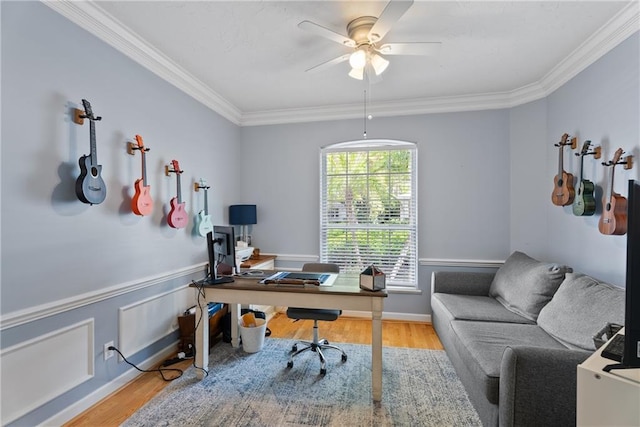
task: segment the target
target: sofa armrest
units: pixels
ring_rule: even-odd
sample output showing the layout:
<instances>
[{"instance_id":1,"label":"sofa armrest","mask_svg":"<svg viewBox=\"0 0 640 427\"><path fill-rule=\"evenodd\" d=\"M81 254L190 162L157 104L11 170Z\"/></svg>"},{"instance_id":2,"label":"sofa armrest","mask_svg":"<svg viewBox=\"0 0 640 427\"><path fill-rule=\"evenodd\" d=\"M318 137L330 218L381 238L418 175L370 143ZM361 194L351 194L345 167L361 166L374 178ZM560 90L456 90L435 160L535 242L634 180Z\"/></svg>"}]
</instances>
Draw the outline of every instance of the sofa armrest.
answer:
<instances>
[{"instance_id":1,"label":"sofa armrest","mask_svg":"<svg viewBox=\"0 0 640 427\"><path fill-rule=\"evenodd\" d=\"M524 346L515 346L505 348L501 364L499 391L499 426L531 426L552 425L573 426L576 422L577 366L590 356L591 352L582 350L554 349Z\"/></svg>"},{"instance_id":2,"label":"sofa armrest","mask_svg":"<svg viewBox=\"0 0 640 427\"><path fill-rule=\"evenodd\" d=\"M496 273L467 272L433 271L431 279L431 294L438 293L460 294L469 295L487 296L494 277Z\"/></svg>"}]
</instances>

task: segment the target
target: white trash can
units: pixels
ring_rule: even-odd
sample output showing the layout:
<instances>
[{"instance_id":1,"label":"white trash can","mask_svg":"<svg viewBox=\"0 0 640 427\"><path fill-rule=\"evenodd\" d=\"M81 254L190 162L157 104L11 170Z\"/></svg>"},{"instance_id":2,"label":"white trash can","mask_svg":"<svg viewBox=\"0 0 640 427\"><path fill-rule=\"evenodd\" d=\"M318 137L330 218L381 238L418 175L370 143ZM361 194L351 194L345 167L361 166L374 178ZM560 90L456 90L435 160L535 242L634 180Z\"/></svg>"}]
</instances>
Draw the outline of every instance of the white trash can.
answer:
<instances>
[{"instance_id":1,"label":"white trash can","mask_svg":"<svg viewBox=\"0 0 640 427\"><path fill-rule=\"evenodd\" d=\"M240 334L242 341L243 350L248 353L254 353L260 351L264 343L267 324L265 319L256 318L256 327L245 327L240 321L239 324Z\"/></svg>"}]
</instances>

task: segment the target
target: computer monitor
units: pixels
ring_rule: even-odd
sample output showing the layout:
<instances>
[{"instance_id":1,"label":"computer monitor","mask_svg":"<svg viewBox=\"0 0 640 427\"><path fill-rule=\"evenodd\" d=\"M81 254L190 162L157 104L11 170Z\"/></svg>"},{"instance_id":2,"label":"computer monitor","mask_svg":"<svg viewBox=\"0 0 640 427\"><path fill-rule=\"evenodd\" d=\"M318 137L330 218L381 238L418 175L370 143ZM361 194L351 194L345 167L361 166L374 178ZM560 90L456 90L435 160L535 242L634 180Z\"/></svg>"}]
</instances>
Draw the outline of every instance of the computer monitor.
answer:
<instances>
[{"instance_id":1,"label":"computer monitor","mask_svg":"<svg viewBox=\"0 0 640 427\"><path fill-rule=\"evenodd\" d=\"M209 272L205 282L209 284L216 284L233 282L233 278L229 276L220 276L218 273L219 267L228 266L229 274L232 274L235 266L235 239L234 228L230 226L221 226L217 225L213 227L213 231L207 234L207 242L209 262Z\"/></svg>"},{"instance_id":2,"label":"computer monitor","mask_svg":"<svg viewBox=\"0 0 640 427\"><path fill-rule=\"evenodd\" d=\"M634 368L640 367L640 181L629 180L628 194L627 233L626 289L625 320L625 336L622 363L625 367Z\"/></svg>"},{"instance_id":3,"label":"computer monitor","mask_svg":"<svg viewBox=\"0 0 640 427\"><path fill-rule=\"evenodd\" d=\"M621 358L614 358L621 363L604 366L603 371L608 372L617 369L631 369L640 368L640 239L640 182L629 179L627 211L627 241L625 307L625 315L623 345ZM615 344L620 337L618 334L609 345ZM617 350L615 356L619 356Z\"/></svg>"}]
</instances>

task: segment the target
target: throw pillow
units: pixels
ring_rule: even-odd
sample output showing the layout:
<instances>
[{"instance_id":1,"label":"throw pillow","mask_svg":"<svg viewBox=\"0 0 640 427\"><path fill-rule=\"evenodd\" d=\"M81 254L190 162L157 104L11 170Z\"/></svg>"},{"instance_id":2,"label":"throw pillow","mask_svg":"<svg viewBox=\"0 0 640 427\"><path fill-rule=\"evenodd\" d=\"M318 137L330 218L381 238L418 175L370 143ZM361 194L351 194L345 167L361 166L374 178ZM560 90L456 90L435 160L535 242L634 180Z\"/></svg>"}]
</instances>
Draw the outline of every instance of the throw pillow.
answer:
<instances>
[{"instance_id":1,"label":"throw pillow","mask_svg":"<svg viewBox=\"0 0 640 427\"><path fill-rule=\"evenodd\" d=\"M535 322L540 311L551 299L564 279L566 272L573 271L569 268L557 264L541 262L521 252L516 251L509 257L496 273L490 288L489 294L501 303L505 308Z\"/></svg>"},{"instance_id":2,"label":"throw pillow","mask_svg":"<svg viewBox=\"0 0 640 427\"><path fill-rule=\"evenodd\" d=\"M537 321L538 325L550 335L570 348L578 348L588 350L596 350L592 339L608 322L624 324L625 296L625 289L601 282L586 275L569 273L550 302L541 311Z\"/></svg>"}]
</instances>

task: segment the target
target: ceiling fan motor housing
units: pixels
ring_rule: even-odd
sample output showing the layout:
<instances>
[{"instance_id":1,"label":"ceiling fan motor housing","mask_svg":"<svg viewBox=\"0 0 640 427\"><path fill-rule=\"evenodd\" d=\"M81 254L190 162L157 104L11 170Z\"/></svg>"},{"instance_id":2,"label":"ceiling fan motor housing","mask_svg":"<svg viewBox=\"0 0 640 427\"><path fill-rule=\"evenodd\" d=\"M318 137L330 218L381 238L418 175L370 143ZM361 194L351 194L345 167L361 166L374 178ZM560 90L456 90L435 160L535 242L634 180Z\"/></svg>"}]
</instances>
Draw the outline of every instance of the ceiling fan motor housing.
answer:
<instances>
[{"instance_id":1,"label":"ceiling fan motor housing","mask_svg":"<svg viewBox=\"0 0 640 427\"><path fill-rule=\"evenodd\" d=\"M347 26L347 31L350 39L354 40L356 42L356 46L369 45L379 41L379 36L371 33L372 40L369 39L370 31L374 24L377 22L378 18L370 16L362 16L351 21Z\"/></svg>"}]
</instances>

